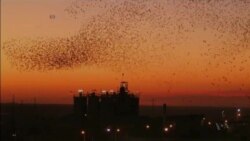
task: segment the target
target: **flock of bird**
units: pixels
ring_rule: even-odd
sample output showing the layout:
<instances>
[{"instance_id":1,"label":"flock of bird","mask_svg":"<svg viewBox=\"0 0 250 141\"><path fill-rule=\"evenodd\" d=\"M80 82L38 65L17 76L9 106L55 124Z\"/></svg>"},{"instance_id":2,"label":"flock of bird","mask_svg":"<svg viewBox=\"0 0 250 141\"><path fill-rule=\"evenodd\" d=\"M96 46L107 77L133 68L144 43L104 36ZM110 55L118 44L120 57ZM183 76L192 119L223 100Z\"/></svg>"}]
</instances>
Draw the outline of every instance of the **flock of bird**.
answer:
<instances>
[{"instance_id":1,"label":"flock of bird","mask_svg":"<svg viewBox=\"0 0 250 141\"><path fill-rule=\"evenodd\" d=\"M79 67L91 66L106 67L116 70L121 71L129 67L138 69L143 68L158 67L170 64L175 62L168 60L174 60L179 57L183 57L185 62L186 57L196 54L193 46L199 46L198 56L203 59L206 66L203 71L206 73L210 68L214 68L222 66L229 66L227 71L250 71L246 64L250 62L250 0L118 0L72 0L71 4L65 8L65 13L73 17L73 20L79 20L82 24L79 32L72 36L63 38L48 38L44 37L32 39L13 39L4 43L3 50L13 65L22 70L34 70L45 71L59 69L72 69ZM221 76L220 81L230 82L226 76ZM178 56L179 52L185 52L185 56ZM198 45L191 44L195 41ZM216 86L214 82L210 85ZM190 62L186 61L187 65Z\"/></svg>"}]
</instances>

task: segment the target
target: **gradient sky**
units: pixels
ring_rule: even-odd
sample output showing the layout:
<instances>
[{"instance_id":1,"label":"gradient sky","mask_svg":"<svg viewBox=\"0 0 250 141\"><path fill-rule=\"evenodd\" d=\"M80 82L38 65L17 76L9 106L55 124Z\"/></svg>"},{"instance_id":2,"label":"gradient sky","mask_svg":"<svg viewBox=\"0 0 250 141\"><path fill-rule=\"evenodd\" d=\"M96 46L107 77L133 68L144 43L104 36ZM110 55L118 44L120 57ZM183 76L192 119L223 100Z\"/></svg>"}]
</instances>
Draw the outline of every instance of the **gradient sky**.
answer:
<instances>
[{"instance_id":1,"label":"gradient sky","mask_svg":"<svg viewBox=\"0 0 250 141\"><path fill-rule=\"evenodd\" d=\"M1 47L1 93L3 102L10 102L14 94L18 102L32 102L35 97L41 103L72 103L72 96L81 87L84 91L117 89L121 80L128 81L130 90L139 94L142 100L140 104L151 104L151 99L155 99L156 104L168 103L172 105L181 105L190 106L194 105L205 106L250 106L250 99L246 99L250 94L250 27L250 5L248 1L242 2L215 2L205 3L189 1L172 1L167 5L161 4L162 9L158 11L153 8L161 2L145 2L125 3L126 0L119 2L112 0L105 2L79 0L84 13L70 15L65 9L75 9L70 0L2 0L1 23L2 46L6 42L12 39L24 40L35 39L40 37L53 38L70 38L75 36L84 29L88 31L88 26L92 29L98 29L99 38L112 40L116 34L111 33L111 23L122 22L119 31L113 30L120 35L124 35L120 31L127 32L123 39L114 42L115 46L105 46L104 54L97 52L96 56L101 56L101 61L97 59L90 64L81 64L76 67L55 69L42 71L38 70L19 70L11 61L10 57ZM136 15L140 12L145 15L138 21ZM97 38L97 34L90 34L91 38ZM118 52L125 52L124 54L111 56ZM209 12L199 9L206 7ZM55 15L55 19L51 19L49 15ZM99 51L102 46L94 46ZM225 15L231 10L234 14ZM96 60L103 63L95 64ZM213 11L213 5L218 11ZM90 20L96 18L95 22ZM107 28L109 32L103 31ZM21 45L17 47L26 48ZM112 14L112 10L117 12Z\"/></svg>"}]
</instances>

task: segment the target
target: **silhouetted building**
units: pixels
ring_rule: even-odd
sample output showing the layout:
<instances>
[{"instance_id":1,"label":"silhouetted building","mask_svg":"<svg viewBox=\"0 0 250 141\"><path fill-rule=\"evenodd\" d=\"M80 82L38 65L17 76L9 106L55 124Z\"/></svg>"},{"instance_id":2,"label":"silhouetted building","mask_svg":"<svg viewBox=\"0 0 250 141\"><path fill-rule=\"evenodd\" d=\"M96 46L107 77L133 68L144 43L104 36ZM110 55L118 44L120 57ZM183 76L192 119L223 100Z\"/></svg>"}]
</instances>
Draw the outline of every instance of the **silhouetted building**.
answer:
<instances>
[{"instance_id":1,"label":"silhouetted building","mask_svg":"<svg viewBox=\"0 0 250 141\"><path fill-rule=\"evenodd\" d=\"M123 81L120 85L120 88L118 92L109 91L103 91L99 94L96 94L96 92L88 93L84 94L82 90L80 91L78 96L74 96L74 111L79 114L86 115L90 117L95 117L99 116L105 118L105 117L109 117L124 116L122 117L131 116L137 116L139 112L139 97L134 94L129 92L128 87L128 83Z\"/></svg>"},{"instance_id":2,"label":"silhouetted building","mask_svg":"<svg viewBox=\"0 0 250 141\"><path fill-rule=\"evenodd\" d=\"M77 113L85 115L87 114L87 104L86 106L87 101L87 97L85 96L83 96L83 91L81 90L78 91L79 96L74 96L74 112Z\"/></svg>"}]
</instances>

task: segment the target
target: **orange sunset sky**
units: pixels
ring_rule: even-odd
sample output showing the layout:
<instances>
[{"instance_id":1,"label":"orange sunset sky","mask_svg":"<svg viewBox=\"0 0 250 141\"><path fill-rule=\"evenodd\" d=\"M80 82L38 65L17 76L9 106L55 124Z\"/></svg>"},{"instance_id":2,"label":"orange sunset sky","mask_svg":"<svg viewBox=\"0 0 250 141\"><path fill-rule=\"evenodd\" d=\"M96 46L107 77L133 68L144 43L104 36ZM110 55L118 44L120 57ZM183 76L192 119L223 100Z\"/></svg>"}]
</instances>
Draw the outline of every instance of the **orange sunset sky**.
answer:
<instances>
[{"instance_id":1,"label":"orange sunset sky","mask_svg":"<svg viewBox=\"0 0 250 141\"><path fill-rule=\"evenodd\" d=\"M141 104L151 104L151 99L155 99L156 104L166 103L170 105L197 106L250 106L250 0L241 1L227 0L218 1L214 0L162 0L154 1L140 0L136 1L128 0L117 1L113 0L21 0L2 0L1 7L1 102L10 102L14 94L17 102L31 103L35 97L39 103L72 103L72 96L80 89L87 91L98 90L96 91L117 89L121 80L129 81L129 90L140 94ZM82 57L74 57L87 55L86 60ZM70 53L65 57L69 49L72 49Z\"/></svg>"}]
</instances>

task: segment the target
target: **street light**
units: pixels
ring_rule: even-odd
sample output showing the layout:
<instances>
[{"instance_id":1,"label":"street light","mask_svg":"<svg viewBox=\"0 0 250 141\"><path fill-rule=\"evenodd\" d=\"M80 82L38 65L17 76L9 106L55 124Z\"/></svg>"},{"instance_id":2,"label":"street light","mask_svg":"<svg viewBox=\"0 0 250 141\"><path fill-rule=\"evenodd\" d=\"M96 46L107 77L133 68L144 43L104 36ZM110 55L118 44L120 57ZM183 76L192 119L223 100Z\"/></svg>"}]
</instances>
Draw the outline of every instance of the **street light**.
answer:
<instances>
[{"instance_id":1,"label":"street light","mask_svg":"<svg viewBox=\"0 0 250 141\"><path fill-rule=\"evenodd\" d=\"M117 128L115 133L114 134L114 140L117 141L118 135L118 133L121 131L119 130L121 129Z\"/></svg>"},{"instance_id":2,"label":"street light","mask_svg":"<svg viewBox=\"0 0 250 141\"><path fill-rule=\"evenodd\" d=\"M147 123L146 128L147 129L151 128L150 127Z\"/></svg>"},{"instance_id":3,"label":"street light","mask_svg":"<svg viewBox=\"0 0 250 141\"><path fill-rule=\"evenodd\" d=\"M201 121L201 125L203 126L206 119L204 116Z\"/></svg>"},{"instance_id":4,"label":"street light","mask_svg":"<svg viewBox=\"0 0 250 141\"><path fill-rule=\"evenodd\" d=\"M169 128L168 127L164 127L163 130L163 134L166 138L168 134L167 133L169 132Z\"/></svg>"},{"instance_id":5,"label":"street light","mask_svg":"<svg viewBox=\"0 0 250 141\"><path fill-rule=\"evenodd\" d=\"M168 126L171 128L174 126L171 124Z\"/></svg>"},{"instance_id":6,"label":"street light","mask_svg":"<svg viewBox=\"0 0 250 141\"><path fill-rule=\"evenodd\" d=\"M86 134L84 130L81 130L81 135L83 135L83 141L86 141Z\"/></svg>"}]
</instances>

